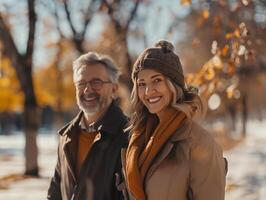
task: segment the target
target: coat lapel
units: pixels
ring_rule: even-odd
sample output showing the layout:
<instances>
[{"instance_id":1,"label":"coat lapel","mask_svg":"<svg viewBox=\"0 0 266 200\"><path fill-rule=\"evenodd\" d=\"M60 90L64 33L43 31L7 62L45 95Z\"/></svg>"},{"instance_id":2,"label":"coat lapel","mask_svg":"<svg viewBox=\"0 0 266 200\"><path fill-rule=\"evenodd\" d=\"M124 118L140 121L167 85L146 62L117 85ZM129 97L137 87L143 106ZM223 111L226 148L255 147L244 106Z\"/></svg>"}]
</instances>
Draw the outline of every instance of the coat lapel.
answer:
<instances>
[{"instance_id":1,"label":"coat lapel","mask_svg":"<svg viewBox=\"0 0 266 200\"><path fill-rule=\"evenodd\" d=\"M174 145L172 144L174 143L167 143L164 147L160 154L159 155L155 160L154 163L153 163L148 171L146 178L147 179L151 177L151 176L159 165L168 155L171 151Z\"/></svg>"},{"instance_id":2,"label":"coat lapel","mask_svg":"<svg viewBox=\"0 0 266 200\"><path fill-rule=\"evenodd\" d=\"M76 182L75 163L77 149L78 133L80 131L78 127L79 122L82 116L82 112L80 112L72 121L59 131L59 134L62 135L63 143L62 141L63 152L66 158L67 163L66 163L71 175L75 181Z\"/></svg>"},{"instance_id":3,"label":"coat lapel","mask_svg":"<svg viewBox=\"0 0 266 200\"><path fill-rule=\"evenodd\" d=\"M180 128L176 130L176 131L169 140L164 146L155 159L153 163L148 171L146 178L147 179L149 179L161 163L169 154L173 148L175 143L182 140L186 139L190 136L191 128L191 121L187 119Z\"/></svg>"},{"instance_id":4,"label":"coat lapel","mask_svg":"<svg viewBox=\"0 0 266 200\"><path fill-rule=\"evenodd\" d=\"M76 150L73 149L76 149L76 142L72 139L68 137L66 137L65 140L65 142L63 146L63 150L66 158L67 163L67 167L68 167L70 172L72 176L76 183L76 178L75 167L74 163L75 163L74 159L76 158L76 154L75 156Z\"/></svg>"}]
</instances>

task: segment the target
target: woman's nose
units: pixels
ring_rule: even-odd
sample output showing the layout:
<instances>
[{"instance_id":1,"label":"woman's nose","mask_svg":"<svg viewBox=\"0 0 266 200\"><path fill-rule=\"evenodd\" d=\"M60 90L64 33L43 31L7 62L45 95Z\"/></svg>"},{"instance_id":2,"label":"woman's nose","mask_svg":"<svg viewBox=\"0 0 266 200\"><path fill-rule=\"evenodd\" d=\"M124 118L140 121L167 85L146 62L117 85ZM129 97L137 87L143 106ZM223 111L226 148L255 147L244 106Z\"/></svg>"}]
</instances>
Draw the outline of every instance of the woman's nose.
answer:
<instances>
[{"instance_id":1,"label":"woman's nose","mask_svg":"<svg viewBox=\"0 0 266 200\"><path fill-rule=\"evenodd\" d=\"M145 95L149 95L153 93L155 90L155 89L152 85L151 83L149 86L148 84L145 90Z\"/></svg>"}]
</instances>

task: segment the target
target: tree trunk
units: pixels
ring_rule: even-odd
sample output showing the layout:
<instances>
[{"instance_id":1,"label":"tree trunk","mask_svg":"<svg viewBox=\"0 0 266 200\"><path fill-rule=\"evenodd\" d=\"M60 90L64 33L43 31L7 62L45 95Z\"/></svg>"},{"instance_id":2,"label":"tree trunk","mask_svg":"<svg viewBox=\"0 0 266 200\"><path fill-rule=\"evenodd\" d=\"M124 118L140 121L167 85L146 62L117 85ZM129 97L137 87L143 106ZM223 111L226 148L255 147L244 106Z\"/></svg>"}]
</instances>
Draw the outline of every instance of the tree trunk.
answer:
<instances>
[{"instance_id":1,"label":"tree trunk","mask_svg":"<svg viewBox=\"0 0 266 200\"><path fill-rule=\"evenodd\" d=\"M33 64L32 64L34 48L35 34L36 23L37 17L35 11L35 0L27 0L28 8L28 36L26 52L24 53L19 53L13 38L11 34L10 27L7 26L5 21L0 11L0 37L1 41L4 45L4 50L10 59L15 70L22 90L24 94L24 120L25 142L25 174L28 175L38 176L38 162L37 155L38 155L36 139L39 121L38 108L33 86L32 70Z\"/></svg>"},{"instance_id":2,"label":"tree trunk","mask_svg":"<svg viewBox=\"0 0 266 200\"><path fill-rule=\"evenodd\" d=\"M39 115L38 111L37 106L25 106L24 115L24 120L25 146L25 174L28 175L35 176L39 176L38 159L37 137L37 136L39 120Z\"/></svg>"},{"instance_id":3,"label":"tree trunk","mask_svg":"<svg viewBox=\"0 0 266 200\"><path fill-rule=\"evenodd\" d=\"M133 63L131 57L129 53L127 41L126 32L122 30L120 34L116 29L116 31L119 37L120 42L123 47L125 54L126 61L125 64L123 74L121 76L121 82L126 86L129 91L131 91L133 87L133 84L131 80L132 64Z\"/></svg>"},{"instance_id":4,"label":"tree trunk","mask_svg":"<svg viewBox=\"0 0 266 200\"><path fill-rule=\"evenodd\" d=\"M243 92L242 99L242 131L243 137L246 137L246 132L247 120L248 116L247 107L247 95L244 93Z\"/></svg>"},{"instance_id":5,"label":"tree trunk","mask_svg":"<svg viewBox=\"0 0 266 200\"><path fill-rule=\"evenodd\" d=\"M31 68L25 64L24 68L25 70L26 68L24 76L28 78L23 80L25 80L25 82L21 82L22 88L24 91L25 96L24 111L24 119L25 147L25 175L39 176L38 161L38 154L37 143L36 138L37 140L37 135L40 119L40 115L39 115L37 103L33 86L33 82L32 77Z\"/></svg>"}]
</instances>

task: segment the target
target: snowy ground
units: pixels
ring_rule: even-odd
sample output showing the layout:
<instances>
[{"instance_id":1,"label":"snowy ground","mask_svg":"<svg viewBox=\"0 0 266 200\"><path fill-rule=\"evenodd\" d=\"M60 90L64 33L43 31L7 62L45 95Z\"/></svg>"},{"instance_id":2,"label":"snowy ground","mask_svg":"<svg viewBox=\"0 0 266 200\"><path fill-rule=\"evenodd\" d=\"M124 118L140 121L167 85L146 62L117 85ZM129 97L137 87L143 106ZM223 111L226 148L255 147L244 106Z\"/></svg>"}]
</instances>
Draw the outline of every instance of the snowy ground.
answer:
<instances>
[{"instance_id":1,"label":"snowy ground","mask_svg":"<svg viewBox=\"0 0 266 200\"><path fill-rule=\"evenodd\" d=\"M49 182L49 178L52 176L54 167L56 162L56 156L57 140L56 135L45 134L41 134L38 136L39 158L38 158L40 169L40 174L41 178L28 178L20 180L20 174L23 174L24 170L23 150L24 144L24 138L21 133L17 135L7 136L0 136L0 181L2 176L7 178L6 184L2 185L4 181L0 182L0 200L16 200L20 199L31 200L41 200L45 199Z\"/></svg>"},{"instance_id":2,"label":"snowy ground","mask_svg":"<svg viewBox=\"0 0 266 200\"><path fill-rule=\"evenodd\" d=\"M229 169L227 177L227 186L226 199L229 200L266 200L266 123L254 122L248 126L248 135L245 141L235 148L224 153L229 162Z\"/></svg>"},{"instance_id":3,"label":"snowy ground","mask_svg":"<svg viewBox=\"0 0 266 200\"><path fill-rule=\"evenodd\" d=\"M37 179L29 178L19 180L20 178L19 174L22 174L24 169L23 153L24 139L21 133L16 135L6 136L0 136L0 200L16 200L20 198L30 200L41 200L45 199L49 183L49 179L52 175L56 160L56 156L57 136L49 134L39 134L38 138L40 174L41 178ZM224 153L229 162L229 169L227 177L227 183L226 200L264 200L266 196L266 123L251 122L248 127L248 131L249 133L245 141L235 148ZM7 181L1 181L2 177L7 177Z\"/></svg>"}]
</instances>

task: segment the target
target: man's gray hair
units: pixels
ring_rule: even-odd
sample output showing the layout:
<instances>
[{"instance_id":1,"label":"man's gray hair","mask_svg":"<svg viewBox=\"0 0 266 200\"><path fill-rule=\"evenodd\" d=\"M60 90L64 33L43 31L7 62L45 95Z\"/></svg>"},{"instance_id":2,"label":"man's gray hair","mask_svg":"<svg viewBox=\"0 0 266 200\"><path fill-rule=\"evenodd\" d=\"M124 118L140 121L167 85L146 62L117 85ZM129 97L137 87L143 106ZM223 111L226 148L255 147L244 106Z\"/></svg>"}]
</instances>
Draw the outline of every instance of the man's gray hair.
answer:
<instances>
[{"instance_id":1,"label":"man's gray hair","mask_svg":"<svg viewBox=\"0 0 266 200\"><path fill-rule=\"evenodd\" d=\"M90 65L97 64L102 64L105 66L108 73L112 82L114 83L118 83L118 80L121 73L118 67L114 62L113 59L108 56L103 54L99 54L95 52L90 52L83 55L82 55L73 62L73 78L75 81L77 72L79 69L89 67Z\"/></svg>"}]
</instances>

